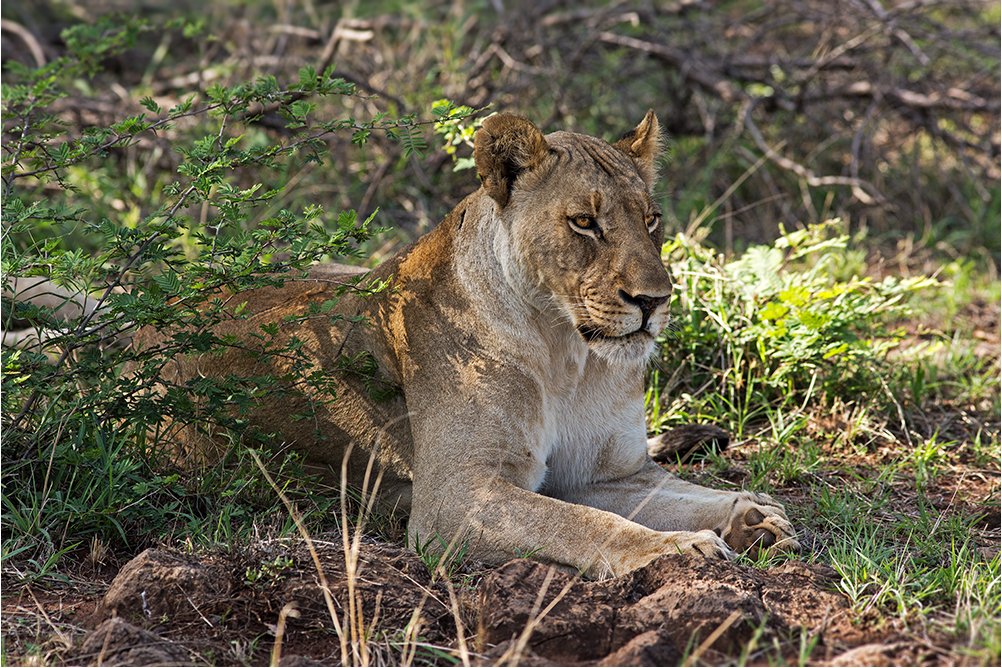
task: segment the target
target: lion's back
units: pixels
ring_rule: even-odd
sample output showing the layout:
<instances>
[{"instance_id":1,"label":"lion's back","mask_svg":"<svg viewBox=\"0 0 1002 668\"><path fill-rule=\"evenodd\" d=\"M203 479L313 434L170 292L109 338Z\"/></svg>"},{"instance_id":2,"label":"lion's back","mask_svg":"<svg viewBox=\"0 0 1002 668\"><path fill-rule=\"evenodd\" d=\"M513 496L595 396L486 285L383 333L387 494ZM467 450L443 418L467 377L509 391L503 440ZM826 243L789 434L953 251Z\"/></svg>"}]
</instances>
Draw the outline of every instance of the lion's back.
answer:
<instances>
[{"instance_id":1,"label":"lion's back","mask_svg":"<svg viewBox=\"0 0 1002 668\"><path fill-rule=\"evenodd\" d=\"M349 480L361 481L371 449L378 444L377 461L385 471L384 491L399 498L400 507L409 506L409 485L412 453L406 405L393 383L392 372L374 361L380 345L378 333L357 318L378 305L379 296L366 298L354 294L337 295L344 285L354 282L367 270L343 265L321 265L311 269L307 277L286 280L282 288L266 287L224 296L225 307L240 316L226 319L212 328L218 337L236 336L237 344L212 353L173 356L158 374L165 385L185 386L200 378L223 378L230 377L267 379L264 393L249 416L252 423L266 433L276 433L280 444L294 444L307 472L321 475L329 484L337 481L345 451L353 444L349 465ZM170 426L175 451L185 459L214 460L221 456L222 439L202 434L192 426L200 418L198 414ZM146 327L137 332L132 346L146 350L168 344L175 332ZM297 339L297 354L281 350ZM266 334L277 324L277 335ZM324 305L337 299L333 310ZM270 356L262 354L268 351L282 351ZM306 379L319 370L319 376Z\"/></svg>"}]
</instances>

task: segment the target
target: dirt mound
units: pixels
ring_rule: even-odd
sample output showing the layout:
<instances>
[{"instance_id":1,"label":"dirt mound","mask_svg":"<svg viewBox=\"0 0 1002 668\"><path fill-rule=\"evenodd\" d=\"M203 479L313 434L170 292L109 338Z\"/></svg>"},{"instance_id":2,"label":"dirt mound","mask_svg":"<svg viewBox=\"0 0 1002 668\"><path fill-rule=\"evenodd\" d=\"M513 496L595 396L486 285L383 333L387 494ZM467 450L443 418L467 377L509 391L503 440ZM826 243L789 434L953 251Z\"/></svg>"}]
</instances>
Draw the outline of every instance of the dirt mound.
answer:
<instances>
[{"instance_id":1,"label":"dirt mound","mask_svg":"<svg viewBox=\"0 0 1002 668\"><path fill-rule=\"evenodd\" d=\"M870 665L935 665L940 657L890 628L849 622L847 601L836 589L838 574L828 566L792 561L766 569L681 555L665 556L626 576L602 582L586 581L532 561L516 560L487 574L473 591L471 578L456 586L466 627L477 626L477 637L467 640L471 661L481 665L549 665L634 666L677 665L696 656L701 665L732 663L753 648L768 648L771 658L791 664ZM336 665L342 662L342 649L312 557L304 544L272 543L256 548L193 555L171 550L146 550L121 569L87 625L94 629L68 658L70 663L97 665L177 665L195 662L219 665L266 665L273 660L282 609L290 607L299 613L285 617L280 665ZM357 615L371 665L427 664L452 665L460 656L455 619L444 584L434 583L422 560L403 549L372 543L363 544L351 587L340 542L319 542L317 548L339 623L350 643L347 609L354 591Z\"/></svg>"},{"instance_id":2,"label":"dirt mound","mask_svg":"<svg viewBox=\"0 0 1002 668\"><path fill-rule=\"evenodd\" d=\"M501 649L510 652L532 619L539 618L525 644L530 662L543 660L563 665L601 663L608 665L675 665L684 650L697 651L712 664L714 652L722 659L736 655L756 633L763 639L798 640L802 632L819 638L819 646L831 641L847 606L844 597L833 590L838 575L829 567L792 562L766 570L689 556L666 556L627 576L603 582L587 582L530 561L513 561L492 574L481 586L481 616L478 643L493 656Z\"/></svg>"},{"instance_id":3,"label":"dirt mound","mask_svg":"<svg viewBox=\"0 0 1002 668\"><path fill-rule=\"evenodd\" d=\"M186 554L171 550L149 549L122 568L92 617L92 626L111 620L151 627L175 638L197 639L201 642L243 642L264 637L260 647L247 647L244 653L250 662L269 658L282 609L289 603L296 612L286 617L283 646L287 654L304 654L320 661L340 661L341 646L317 570L306 546L245 550L238 553ZM357 629L375 626L404 634L405 630L429 643L445 643L456 636L453 614L443 602L444 591L432 586L429 571L416 556L396 547L363 545L352 585L356 606ZM349 587L343 549L329 542L317 547L336 615L347 637L352 636L348 625ZM103 626L87 637L91 645L102 641L93 639ZM114 665L116 658L105 658L102 665ZM130 658L128 665L140 665Z\"/></svg>"},{"instance_id":4,"label":"dirt mound","mask_svg":"<svg viewBox=\"0 0 1002 668\"><path fill-rule=\"evenodd\" d=\"M132 626L119 617L112 617L101 624L83 641L81 658L86 658L94 665L125 666L184 666L193 664L193 656L180 645L166 640L151 632Z\"/></svg>"}]
</instances>

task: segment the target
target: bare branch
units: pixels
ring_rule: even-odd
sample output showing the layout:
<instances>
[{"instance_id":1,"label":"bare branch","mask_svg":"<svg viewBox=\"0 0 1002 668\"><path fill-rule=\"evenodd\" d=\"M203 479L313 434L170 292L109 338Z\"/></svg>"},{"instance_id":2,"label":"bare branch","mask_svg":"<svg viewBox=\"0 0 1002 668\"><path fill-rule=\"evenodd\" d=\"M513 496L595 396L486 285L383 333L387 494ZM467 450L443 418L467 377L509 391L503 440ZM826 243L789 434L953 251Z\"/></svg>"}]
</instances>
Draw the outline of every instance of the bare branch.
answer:
<instances>
[{"instance_id":1,"label":"bare branch","mask_svg":"<svg viewBox=\"0 0 1002 668\"><path fill-rule=\"evenodd\" d=\"M850 186L854 195L866 204L874 204L885 201L883 197L873 185L859 178L839 176L827 176L819 177L811 170L779 154L767 143L752 117L752 112L755 107L754 103L747 106L744 116L744 123L759 147L767 157L779 166L796 174L803 179L808 185L816 187L839 185Z\"/></svg>"}]
</instances>

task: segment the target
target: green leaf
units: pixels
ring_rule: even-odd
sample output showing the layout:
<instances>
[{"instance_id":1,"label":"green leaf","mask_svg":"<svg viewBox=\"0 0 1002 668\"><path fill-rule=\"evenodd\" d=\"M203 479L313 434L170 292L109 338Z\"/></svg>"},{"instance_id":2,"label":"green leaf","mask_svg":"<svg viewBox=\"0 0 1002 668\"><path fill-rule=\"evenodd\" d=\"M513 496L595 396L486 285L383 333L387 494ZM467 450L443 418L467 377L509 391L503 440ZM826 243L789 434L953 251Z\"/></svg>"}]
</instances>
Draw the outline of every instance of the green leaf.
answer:
<instances>
[{"instance_id":1,"label":"green leaf","mask_svg":"<svg viewBox=\"0 0 1002 668\"><path fill-rule=\"evenodd\" d=\"M763 320L777 321L783 319L789 311L789 308L783 304L775 302L769 302L759 313L759 317Z\"/></svg>"},{"instance_id":2,"label":"green leaf","mask_svg":"<svg viewBox=\"0 0 1002 668\"><path fill-rule=\"evenodd\" d=\"M183 288L179 277L177 273L173 271L167 271L166 273L159 275L153 277L153 281L159 286L169 295L180 295Z\"/></svg>"},{"instance_id":3,"label":"green leaf","mask_svg":"<svg viewBox=\"0 0 1002 668\"><path fill-rule=\"evenodd\" d=\"M311 66L307 66L299 69L299 76L298 89L304 91L312 91L317 88L318 78L315 68Z\"/></svg>"},{"instance_id":4,"label":"green leaf","mask_svg":"<svg viewBox=\"0 0 1002 668\"><path fill-rule=\"evenodd\" d=\"M823 359L827 360L837 355L845 353L849 350L849 343L841 343L827 352L823 355Z\"/></svg>"},{"instance_id":5,"label":"green leaf","mask_svg":"<svg viewBox=\"0 0 1002 668\"><path fill-rule=\"evenodd\" d=\"M798 317L801 323L811 330L818 331L823 329L831 320L830 316L820 313L815 313L808 311L802 311Z\"/></svg>"}]
</instances>

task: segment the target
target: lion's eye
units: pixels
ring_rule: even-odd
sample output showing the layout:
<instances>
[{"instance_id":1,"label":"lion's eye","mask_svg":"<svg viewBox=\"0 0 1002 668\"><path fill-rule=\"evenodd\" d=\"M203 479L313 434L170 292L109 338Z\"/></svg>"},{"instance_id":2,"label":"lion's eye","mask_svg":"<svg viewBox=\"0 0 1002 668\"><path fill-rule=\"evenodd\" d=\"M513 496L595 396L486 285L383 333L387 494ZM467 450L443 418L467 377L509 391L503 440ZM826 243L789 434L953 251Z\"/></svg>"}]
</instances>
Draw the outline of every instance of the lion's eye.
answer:
<instances>
[{"instance_id":1,"label":"lion's eye","mask_svg":"<svg viewBox=\"0 0 1002 668\"><path fill-rule=\"evenodd\" d=\"M587 215L578 215L569 217L570 226L577 231L586 232L599 233L600 229L594 217Z\"/></svg>"},{"instance_id":2,"label":"lion's eye","mask_svg":"<svg viewBox=\"0 0 1002 668\"><path fill-rule=\"evenodd\" d=\"M646 220L648 230L651 232L654 232L660 222L662 217L660 213L649 215Z\"/></svg>"}]
</instances>

